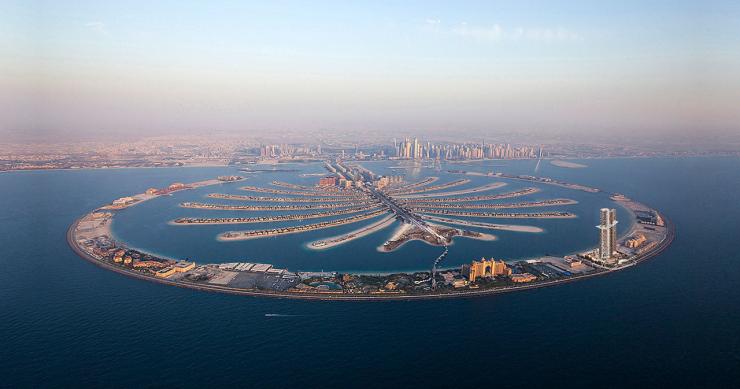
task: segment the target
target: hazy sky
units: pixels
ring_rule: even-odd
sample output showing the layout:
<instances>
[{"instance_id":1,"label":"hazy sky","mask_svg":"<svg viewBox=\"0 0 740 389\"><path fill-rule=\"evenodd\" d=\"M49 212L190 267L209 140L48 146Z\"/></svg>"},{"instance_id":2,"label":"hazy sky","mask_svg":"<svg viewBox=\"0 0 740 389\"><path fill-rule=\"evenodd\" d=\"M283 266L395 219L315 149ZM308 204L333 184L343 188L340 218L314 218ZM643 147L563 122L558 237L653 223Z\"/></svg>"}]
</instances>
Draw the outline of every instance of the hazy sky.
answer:
<instances>
[{"instance_id":1,"label":"hazy sky","mask_svg":"<svg viewBox=\"0 0 740 389\"><path fill-rule=\"evenodd\" d=\"M154 134L221 130L230 131L343 129L415 132L448 130L488 132L513 131L603 133L620 130L636 133L714 133L740 131L740 4L736 1L539 1L363 1L241 1L0 1L0 135L13 132L53 137L63 134Z\"/></svg>"}]
</instances>

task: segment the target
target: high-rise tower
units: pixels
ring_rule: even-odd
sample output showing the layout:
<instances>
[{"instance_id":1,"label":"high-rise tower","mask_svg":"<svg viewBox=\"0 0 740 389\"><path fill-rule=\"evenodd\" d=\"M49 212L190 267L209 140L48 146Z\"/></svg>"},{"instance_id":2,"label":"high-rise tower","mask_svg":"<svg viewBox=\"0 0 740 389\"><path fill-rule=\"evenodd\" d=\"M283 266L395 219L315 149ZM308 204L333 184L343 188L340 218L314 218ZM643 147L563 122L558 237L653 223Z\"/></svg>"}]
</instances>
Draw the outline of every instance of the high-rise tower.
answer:
<instances>
[{"instance_id":1,"label":"high-rise tower","mask_svg":"<svg viewBox=\"0 0 740 389\"><path fill-rule=\"evenodd\" d=\"M610 260L616 250L616 238L617 234L616 227L617 223L616 216L616 209L602 208L600 211L600 223L597 227L600 231L600 235L599 258L605 262Z\"/></svg>"}]
</instances>

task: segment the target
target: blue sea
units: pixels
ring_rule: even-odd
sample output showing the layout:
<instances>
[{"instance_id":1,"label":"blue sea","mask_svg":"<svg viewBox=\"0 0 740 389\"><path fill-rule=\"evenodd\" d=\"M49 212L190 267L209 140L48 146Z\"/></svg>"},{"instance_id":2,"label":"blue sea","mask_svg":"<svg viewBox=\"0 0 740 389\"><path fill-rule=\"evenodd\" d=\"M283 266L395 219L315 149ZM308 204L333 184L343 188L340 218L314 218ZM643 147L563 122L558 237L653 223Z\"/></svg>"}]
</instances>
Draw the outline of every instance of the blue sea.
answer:
<instances>
[{"instance_id":1,"label":"blue sea","mask_svg":"<svg viewBox=\"0 0 740 389\"><path fill-rule=\"evenodd\" d=\"M0 175L0 387L137 386L343 387L462 386L537 387L712 386L740 386L740 158L685 158L584 160L585 169L566 169L543 163L537 174L626 194L665 213L676 224L677 238L666 252L638 266L609 275L548 288L485 297L407 302L329 302L284 300L225 295L170 287L121 276L80 259L66 246L65 231L76 218L113 199L177 181L190 182L238 172L232 168L175 168L13 172ZM181 201L203 200L203 193L218 192L239 193L238 185L176 195L136 206L117 216L113 229L117 237L133 245L174 257L195 256L197 260L225 262L237 258L261 260L294 270L413 270L428 267L427 256L439 250L419 242L392 255L363 257L393 232L390 228L315 257L300 245L310 237L286 237L282 256L274 257L274 246L244 242L217 243L214 236L235 226L171 227L166 222L175 216L200 216L176 206ZM450 266L470 260L469 253L508 258L567 253L594 245L596 236L573 240L572 235L593 234L590 209L604 204L604 199L551 189L538 194L544 198L578 196L580 203L570 209L579 215L578 221L540 221L547 232L539 235L494 233L502 239L494 242L457 241L451 250ZM533 174L533 160L464 166L460 169ZM250 177L244 184L261 185L279 176ZM314 232L316 239L358 227ZM527 185L511 182L500 192ZM206 232L211 238L193 243Z\"/></svg>"}]
</instances>

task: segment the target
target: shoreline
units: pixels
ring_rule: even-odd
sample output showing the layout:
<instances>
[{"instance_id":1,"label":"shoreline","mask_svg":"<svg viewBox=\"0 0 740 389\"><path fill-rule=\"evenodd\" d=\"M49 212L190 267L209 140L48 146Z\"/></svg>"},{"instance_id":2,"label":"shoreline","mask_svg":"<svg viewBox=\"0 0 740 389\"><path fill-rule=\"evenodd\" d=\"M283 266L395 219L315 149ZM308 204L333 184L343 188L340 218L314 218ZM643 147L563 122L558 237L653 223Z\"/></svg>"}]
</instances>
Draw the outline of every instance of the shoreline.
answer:
<instances>
[{"instance_id":1,"label":"shoreline","mask_svg":"<svg viewBox=\"0 0 740 389\"><path fill-rule=\"evenodd\" d=\"M572 219L577 218L577 215L569 212L549 212L527 213L511 213L467 212L447 211L444 209L414 209L423 214L449 216L466 217L489 218L525 219Z\"/></svg>"},{"instance_id":2,"label":"shoreline","mask_svg":"<svg viewBox=\"0 0 740 389\"><path fill-rule=\"evenodd\" d=\"M382 208L379 205L368 207L356 207L330 211L301 214L292 214L276 216L269 216L246 218L235 217L227 218L197 218L185 217L172 220L167 225L180 226L224 225L243 224L253 224L292 221L300 221L312 219L332 217L362 212Z\"/></svg>"},{"instance_id":3,"label":"shoreline","mask_svg":"<svg viewBox=\"0 0 740 389\"><path fill-rule=\"evenodd\" d=\"M403 200L412 199L421 199L431 197L454 196L483 192L493 190L507 185L507 183L501 182L496 182L472 188L456 190L457 191L443 192L424 193L393 195Z\"/></svg>"},{"instance_id":4,"label":"shoreline","mask_svg":"<svg viewBox=\"0 0 740 389\"><path fill-rule=\"evenodd\" d=\"M21 172L56 171L110 170L139 169L166 169L189 168L229 168L242 169L245 167L256 165L266 165L271 166L281 164L297 164L304 165L321 162L321 161L288 161L277 163L260 163L236 165L224 164L189 164L178 166L127 166L105 167L91 167L33 168L11 169L0 170L0 173ZM625 160L640 159L661 159L720 158L740 158L740 155L734 154L730 155L724 154L699 154L695 155L655 155L651 156L645 155L621 156L590 156L586 157L572 156L562 156L557 158L549 157L541 159L548 161L553 159L568 160L617 160L621 159ZM494 161L502 162L531 161L536 161L539 159L533 158L525 159L521 158L517 159L486 159L464 160L460 161L454 160L447 160L446 163L453 164L480 163ZM389 168L404 169L411 168L411 166L395 166ZM259 171L242 171L245 173L259 173ZM395 159L387 159L391 161Z\"/></svg>"},{"instance_id":5,"label":"shoreline","mask_svg":"<svg viewBox=\"0 0 740 389\"><path fill-rule=\"evenodd\" d=\"M547 200L530 202L508 203L482 204L461 204L439 203L412 203L410 208L415 210L422 211L426 209L501 209L541 208L548 207L573 205L578 204L578 201L570 199L554 199L552 200Z\"/></svg>"},{"instance_id":6,"label":"shoreline","mask_svg":"<svg viewBox=\"0 0 740 389\"><path fill-rule=\"evenodd\" d=\"M505 231L531 233L540 233L545 232L543 228L534 226L516 225L500 224L480 222L446 218L421 214L423 219L434 221L441 223L460 225L470 227L474 227Z\"/></svg>"},{"instance_id":7,"label":"shoreline","mask_svg":"<svg viewBox=\"0 0 740 389\"><path fill-rule=\"evenodd\" d=\"M276 228L260 230L229 231L218 235L217 240L221 242L228 242L281 236L308 231L313 231L345 225L377 217L388 211L381 208L380 209L346 218L311 224L294 227Z\"/></svg>"},{"instance_id":8,"label":"shoreline","mask_svg":"<svg viewBox=\"0 0 740 389\"><path fill-rule=\"evenodd\" d=\"M362 228L351 231L345 234L330 237L310 242L305 245L308 249L319 251L330 249L374 233L380 231L389 226L395 221L394 215L390 215L385 218ZM315 245L322 242L326 243L322 246L317 246Z\"/></svg>"}]
</instances>

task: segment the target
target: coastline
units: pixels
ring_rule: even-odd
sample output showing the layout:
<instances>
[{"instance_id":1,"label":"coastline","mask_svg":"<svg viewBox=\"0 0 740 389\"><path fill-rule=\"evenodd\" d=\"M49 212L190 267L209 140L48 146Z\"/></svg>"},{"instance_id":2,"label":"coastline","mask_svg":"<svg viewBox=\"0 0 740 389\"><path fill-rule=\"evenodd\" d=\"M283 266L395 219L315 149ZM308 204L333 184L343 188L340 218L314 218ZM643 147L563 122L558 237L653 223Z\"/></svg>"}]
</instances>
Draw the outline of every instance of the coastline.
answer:
<instances>
[{"instance_id":1,"label":"coastline","mask_svg":"<svg viewBox=\"0 0 740 389\"><path fill-rule=\"evenodd\" d=\"M10 169L0 170L0 173L23 172L54 171L78 171L101 170L149 169L159 169L196 168L225 168L232 167L238 169L255 165L265 165L269 166L281 164L297 164L306 165L321 162L319 161L288 161L277 163L261 163L237 165L225 164L186 164L179 166L126 166L104 167L67 167ZM560 156L556 158L549 157L541 159L548 161L553 159L568 160L612 160L655 159L683 159L700 158L704 159L711 158L739 158L740 154L725 154L719 153L717 154L675 155L665 154L651 155L613 156ZM493 162L530 161L537 161L537 159L495 159L483 158L485 159L465 160L449 160L445 163L452 164L460 164ZM406 169L412 166L395 166L390 169ZM260 173L257 171L243 171L243 173Z\"/></svg>"}]
</instances>

